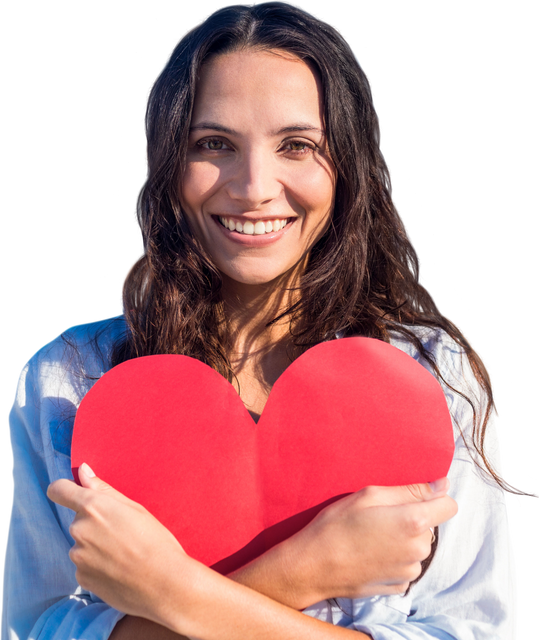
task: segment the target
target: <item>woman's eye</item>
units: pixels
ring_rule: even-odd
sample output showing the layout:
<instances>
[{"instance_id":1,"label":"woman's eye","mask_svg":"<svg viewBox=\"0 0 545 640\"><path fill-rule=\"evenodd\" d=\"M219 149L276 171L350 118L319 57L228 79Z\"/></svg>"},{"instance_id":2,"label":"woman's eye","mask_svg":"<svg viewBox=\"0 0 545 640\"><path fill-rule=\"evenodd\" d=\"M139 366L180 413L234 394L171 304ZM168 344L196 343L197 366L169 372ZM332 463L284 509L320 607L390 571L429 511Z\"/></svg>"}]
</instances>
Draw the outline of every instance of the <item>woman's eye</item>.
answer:
<instances>
[{"instance_id":1,"label":"woman's eye","mask_svg":"<svg viewBox=\"0 0 545 640\"><path fill-rule=\"evenodd\" d=\"M313 151L316 149L315 145L311 144L308 142L304 142L301 140L291 140L286 144L288 145L292 144L296 145L300 147L306 147L306 151L295 151L295 153L310 153L308 152Z\"/></svg>"},{"instance_id":2,"label":"woman's eye","mask_svg":"<svg viewBox=\"0 0 545 640\"><path fill-rule=\"evenodd\" d=\"M305 155L315 150L316 146L307 141L299 140L289 140L284 144L284 148L292 146L301 147L307 147L303 149L289 149L289 152L296 155ZM197 142L197 146L206 151L226 151L220 147L225 143L217 138L208 138L205 140L200 140ZM207 145L215 146L215 148L211 148Z\"/></svg>"},{"instance_id":3,"label":"woman's eye","mask_svg":"<svg viewBox=\"0 0 545 640\"><path fill-rule=\"evenodd\" d=\"M211 138L207 139L209 140L200 140L202 141L196 143L200 147L205 147L205 145L212 143L213 144L220 145L219 148L215 149L210 149L206 147L206 151L222 151L221 146L223 144L223 140L215 140Z\"/></svg>"}]
</instances>

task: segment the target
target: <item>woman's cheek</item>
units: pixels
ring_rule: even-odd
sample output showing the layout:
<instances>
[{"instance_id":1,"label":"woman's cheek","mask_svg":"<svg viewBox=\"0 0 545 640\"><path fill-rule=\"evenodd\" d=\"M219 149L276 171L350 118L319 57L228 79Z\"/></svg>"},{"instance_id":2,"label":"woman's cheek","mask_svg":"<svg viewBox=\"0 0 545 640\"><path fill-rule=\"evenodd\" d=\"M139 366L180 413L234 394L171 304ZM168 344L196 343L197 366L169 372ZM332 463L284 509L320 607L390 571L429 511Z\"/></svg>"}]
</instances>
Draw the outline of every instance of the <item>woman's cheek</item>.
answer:
<instances>
[{"instance_id":1,"label":"woman's cheek","mask_svg":"<svg viewBox=\"0 0 545 640\"><path fill-rule=\"evenodd\" d=\"M307 198L316 205L323 207L328 202L332 200L335 190L335 186L336 180L335 171L330 159L322 155L315 155L311 161L301 163L290 172L290 180L292 188L297 190L301 198Z\"/></svg>"},{"instance_id":2,"label":"woman's cheek","mask_svg":"<svg viewBox=\"0 0 545 640\"><path fill-rule=\"evenodd\" d=\"M186 166L182 179L180 189L181 199L187 214L194 214L199 211L208 200L213 197L219 188L221 183L221 169L213 164L205 161L200 162L189 162Z\"/></svg>"},{"instance_id":3,"label":"woman's cheek","mask_svg":"<svg viewBox=\"0 0 545 640\"><path fill-rule=\"evenodd\" d=\"M311 233L313 242L317 240L327 228L334 205L335 191L335 181L334 176L324 160L320 159L314 163L294 170L292 175L286 183L288 190L296 201L299 209L305 211L304 229Z\"/></svg>"}]
</instances>

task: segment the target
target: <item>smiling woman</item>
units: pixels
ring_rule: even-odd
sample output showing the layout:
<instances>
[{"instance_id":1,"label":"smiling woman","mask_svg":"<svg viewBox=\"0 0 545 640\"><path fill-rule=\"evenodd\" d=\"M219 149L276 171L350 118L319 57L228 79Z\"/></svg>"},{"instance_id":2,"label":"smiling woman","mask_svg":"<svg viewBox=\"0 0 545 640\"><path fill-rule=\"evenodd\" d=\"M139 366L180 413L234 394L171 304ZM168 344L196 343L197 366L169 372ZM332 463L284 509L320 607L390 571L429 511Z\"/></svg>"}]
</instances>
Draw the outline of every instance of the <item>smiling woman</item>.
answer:
<instances>
[{"instance_id":1,"label":"smiling woman","mask_svg":"<svg viewBox=\"0 0 545 640\"><path fill-rule=\"evenodd\" d=\"M242 323L254 346L235 344L230 357L240 393L248 409L255 418L261 414L273 383L289 363L284 322L264 332L267 321L297 301L296 293L311 250L330 224L335 192L335 168L328 154L323 111L323 100L319 76L306 62L283 51L248 48L214 56L201 67L192 115L186 159L181 178L180 201L193 236L221 274L223 299L231 308L231 324L238 335L243 336ZM241 300L253 300L251 312L242 314ZM256 367L250 353L268 353ZM256 285L260 285L260 313L255 312ZM260 335L247 331L255 326ZM283 350L270 349L276 342Z\"/></svg>"},{"instance_id":2,"label":"smiling woman","mask_svg":"<svg viewBox=\"0 0 545 640\"><path fill-rule=\"evenodd\" d=\"M7 566L3 632L6 638L114 638L289 639L371 638L378 640L437 638L507 638L509 623L507 549L502 481L482 444L494 411L487 370L460 331L440 313L419 280L417 257L391 199L389 175L379 148L379 131L368 82L346 42L332 27L289 5L274 2L250 7L236 6L220 10L182 39L152 90L147 115L149 175L138 202L145 252L124 283L124 317L71 329L37 354L23 372L11 423L15 460L15 498ZM174 536L142 507L97 478L87 464L79 466L80 487L72 482L68 452L75 409L96 380L112 367L137 357L167 353L194 357L216 370L234 386L246 408L257 422L273 386L292 361L316 344L359 335L391 343L433 373L442 387L453 423L456 450L448 478L428 478L434 482L400 487L367 487L324 508L308 525L225 578L189 556ZM338 440L352 447L338 426Z\"/></svg>"}]
</instances>

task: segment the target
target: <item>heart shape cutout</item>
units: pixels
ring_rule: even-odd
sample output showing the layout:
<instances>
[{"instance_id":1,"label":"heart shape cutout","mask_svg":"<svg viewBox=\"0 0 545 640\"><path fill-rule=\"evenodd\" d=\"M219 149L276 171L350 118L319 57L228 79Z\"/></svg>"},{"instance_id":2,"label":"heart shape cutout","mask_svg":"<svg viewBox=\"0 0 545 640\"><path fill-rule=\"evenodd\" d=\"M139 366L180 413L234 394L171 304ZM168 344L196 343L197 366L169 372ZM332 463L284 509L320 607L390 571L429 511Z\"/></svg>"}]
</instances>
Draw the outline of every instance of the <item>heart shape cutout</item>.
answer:
<instances>
[{"instance_id":1,"label":"heart shape cutout","mask_svg":"<svg viewBox=\"0 0 545 640\"><path fill-rule=\"evenodd\" d=\"M253 421L232 385L206 364L189 357L177 355L148 356L126 361L106 373L84 397L76 415L72 444L72 469L77 481L77 468L86 461L103 480L145 507L174 534L189 555L226 575L302 528L327 504L369 485L391 486L433 481L447 474L454 450L452 423L443 392L434 376L403 351L381 341L356 337L318 344L296 359L275 382L258 424Z\"/></svg>"}]
</instances>

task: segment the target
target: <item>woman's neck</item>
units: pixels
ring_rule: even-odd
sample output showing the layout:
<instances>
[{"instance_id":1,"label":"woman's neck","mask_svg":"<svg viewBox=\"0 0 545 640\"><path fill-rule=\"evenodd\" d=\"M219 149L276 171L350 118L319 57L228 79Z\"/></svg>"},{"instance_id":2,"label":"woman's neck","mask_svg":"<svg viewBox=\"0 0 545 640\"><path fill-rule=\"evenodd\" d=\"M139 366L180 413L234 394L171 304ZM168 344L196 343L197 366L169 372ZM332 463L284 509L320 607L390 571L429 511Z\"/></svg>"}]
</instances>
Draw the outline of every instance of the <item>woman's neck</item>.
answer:
<instances>
[{"instance_id":1,"label":"woman's neck","mask_svg":"<svg viewBox=\"0 0 545 640\"><path fill-rule=\"evenodd\" d=\"M286 276L273 282L256 285L250 285L241 283L224 278L223 295L226 315L231 335L232 356L248 356L279 344L288 345L290 333L290 317L287 316L271 324L274 319L282 315L297 301L298 293L293 284L294 278Z\"/></svg>"}]
</instances>

